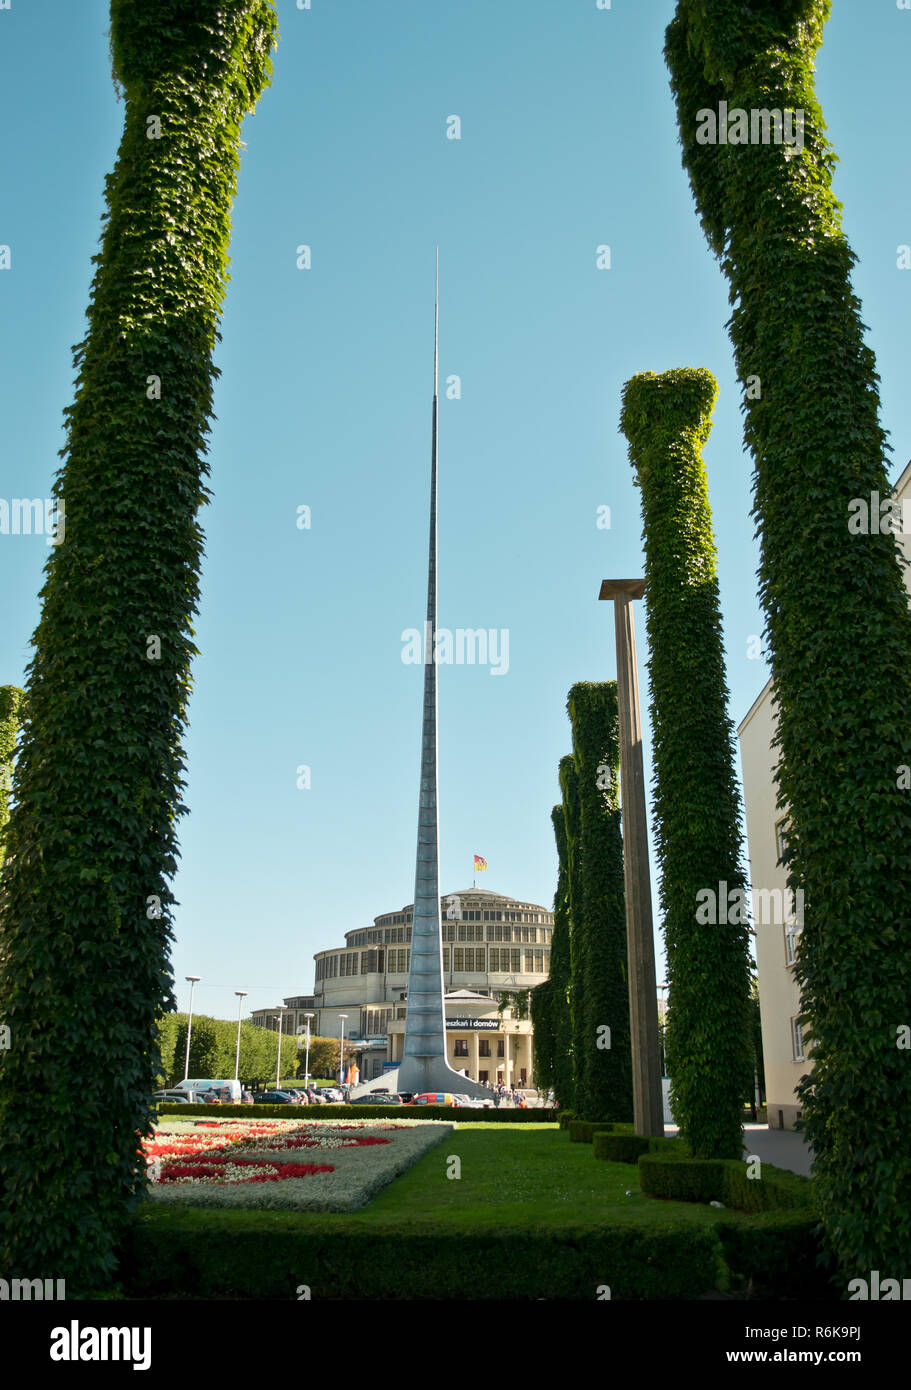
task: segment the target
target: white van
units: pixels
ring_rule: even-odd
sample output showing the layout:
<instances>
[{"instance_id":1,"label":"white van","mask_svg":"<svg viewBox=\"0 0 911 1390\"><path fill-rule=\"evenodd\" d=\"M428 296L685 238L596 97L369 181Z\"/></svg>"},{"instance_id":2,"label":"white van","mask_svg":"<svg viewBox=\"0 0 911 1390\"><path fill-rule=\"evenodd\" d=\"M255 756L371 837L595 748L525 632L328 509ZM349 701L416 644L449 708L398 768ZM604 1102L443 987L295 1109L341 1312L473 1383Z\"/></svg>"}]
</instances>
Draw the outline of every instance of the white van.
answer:
<instances>
[{"instance_id":1,"label":"white van","mask_svg":"<svg viewBox=\"0 0 911 1390\"><path fill-rule=\"evenodd\" d=\"M240 1082L232 1079L200 1079L192 1080L188 1079L177 1084L173 1089L183 1092L193 1093L193 1099L201 1099L201 1093L213 1091L218 1092L220 1100L227 1100L233 1103L242 1103L242 1090Z\"/></svg>"}]
</instances>

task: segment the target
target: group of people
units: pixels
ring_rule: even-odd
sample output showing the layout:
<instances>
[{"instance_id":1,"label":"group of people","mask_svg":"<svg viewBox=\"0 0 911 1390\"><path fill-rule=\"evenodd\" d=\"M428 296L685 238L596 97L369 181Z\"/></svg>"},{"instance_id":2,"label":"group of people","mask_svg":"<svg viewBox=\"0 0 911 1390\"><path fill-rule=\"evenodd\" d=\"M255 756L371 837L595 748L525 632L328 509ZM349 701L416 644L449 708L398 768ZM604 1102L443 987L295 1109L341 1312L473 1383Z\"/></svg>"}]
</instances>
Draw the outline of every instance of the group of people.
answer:
<instances>
[{"instance_id":1,"label":"group of people","mask_svg":"<svg viewBox=\"0 0 911 1390\"><path fill-rule=\"evenodd\" d=\"M527 1108L527 1102L524 1094L513 1087L508 1087L501 1083L492 1087L494 1095L494 1102L497 1109L503 1103L510 1099L515 1108Z\"/></svg>"}]
</instances>

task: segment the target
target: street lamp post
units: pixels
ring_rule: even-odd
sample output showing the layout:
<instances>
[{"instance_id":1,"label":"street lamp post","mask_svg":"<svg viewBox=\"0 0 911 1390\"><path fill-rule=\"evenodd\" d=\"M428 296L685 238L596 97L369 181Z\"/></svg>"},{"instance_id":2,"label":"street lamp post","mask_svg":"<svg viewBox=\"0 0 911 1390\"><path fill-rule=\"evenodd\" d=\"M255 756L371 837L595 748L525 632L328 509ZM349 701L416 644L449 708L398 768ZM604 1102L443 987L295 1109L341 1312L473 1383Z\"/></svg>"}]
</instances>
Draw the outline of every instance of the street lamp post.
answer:
<instances>
[{"instance_id":1,"label":"street lamp post","mask_svg":"<svg viewBox=\"0 0 911 1390\"><path fill-rule=\"evenodd\" d=\"M188 1080L192 1017L193 993L194 984L202 977L188 976L185 979L191 984L188 1018L188 1022L185 1061L185 1070L184 1081Z\"/></svg>"},{"instance_id":2,"label":"street lamp post","mask_svg":"<svg viewBox=\"0 0 911 1390\"><path fill-rule=\"evenodd\" d=\"M235 1081L239 1080L239 1055L241 1032L241 1018L242 1000L246 995L247 991L234 991L239 998L238 1013L238 1022L235 1069Z\"/></svg>"},{"instance_id":3,"label":"street lamp post","mask_svg":"<svg viewBox=\"0 0 911 1390\"><path fill-rule=\"evenodd\" d=\"M348 1016L344 1014L339 1014L340 1030L340 1050L339 1073L339 1085L344 1085L343 1039L344 1041L344 1022Z\"/></svg>"},{"instance_id":4,"label":"street lamp post","mask_svg":"<svg viewBox=\"0 0 911 1390\"><path fill-rule=\"evenodd\" d=\"M282 1019L286 1007L285 1005L276 1006L278 1011L276 1015L279 1023L278 1034L278 1048L276 1084L276 1089L280 1088L279 1087L281 1062Z\"/></svg>"},{"instance_id":5,"label":"street lamp post","mask_svg":"<svg viewBox=\"0 0 911 1390\"><path fill-rule=\"evenodd\" d=\"M617 682L624 873L634 1121L637 1135L663 1136L664 1132L656 994L656 981L649 871L641 721L632 602L644 597L644 579L603 581L598 598L614 600L617 673Z\"/></svg>"},{"instance_id":6,"label":"street lamp post","mask_svg":"<svg viewBox=\"0 0 911 1390\"><path fill-rule=\"evenodd\" d=\"M305 1087L309 1088L309 1062L310 1040L310 1031L311 1027L310 1020L315 1016L311 1013L305 1013L306 1025L305 1060Z\"/></svg>"}]
</instances>

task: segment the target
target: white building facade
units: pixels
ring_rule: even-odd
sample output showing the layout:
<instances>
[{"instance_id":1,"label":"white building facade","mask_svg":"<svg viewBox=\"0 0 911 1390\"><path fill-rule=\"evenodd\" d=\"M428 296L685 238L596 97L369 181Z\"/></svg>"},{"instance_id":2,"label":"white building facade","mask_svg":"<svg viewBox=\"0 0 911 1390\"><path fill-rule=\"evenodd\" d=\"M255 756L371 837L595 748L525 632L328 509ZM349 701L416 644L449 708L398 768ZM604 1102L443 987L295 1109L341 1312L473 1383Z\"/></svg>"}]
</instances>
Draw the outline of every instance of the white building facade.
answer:
<instances>
[{"instance_id":1,"label":"white building facade","mask_svg":"<svg viewBox=\"0 0 911 1390\"><path fill-rule=\"evenodd\" d=\"M497 1013L500 996L530 990L549 977L553 913L542 906L473 888L441 898L443 974L446 1012L447 1055L450 1065L480 1082L533 1087L531 1022L517 1019L513 1007ZM282 1028L287 1034L305 1031L307 1013L312 1013L311 1033L337 1038L344 1023L344 1037L356 1047L361 1081L371 1080L400 1060L404 1036L413 904L375 918L372 926L346 932L344 946L316 952L314 995L286 997ZM253 1012L252 1022L275 1029L278 1025L275 1008Z\"/></svg>"},{"instance_id":2,"label":"white building facade","mask_svg":"<svg viewBox=\"0 0 911 1390\"><path fill-rule=\"evenodd\" d=\"M791 902L786 892L786 871L780 862L787 835L787 814L776 808L777 790L773 777L779 751L770 747L778 726L772 683L770 679L739 726L745 809L754 909L754 923L768 1117L770 1127L792 1129L802 1116L795 1089L803 1075L811 1069L811 1058L800 1027L801 1002L794 967L802 916L797 894ZM896 532L896 542L906 562L911 562L911 464L907 466L891 494L899 504L903 527ZM782 911L756 911L758 893L762 893L761 905L782 903ZM879 509L879 499L863 499L871 519ZM905 583L911 601L911 569L905 566Z\"/></svg>"}]
</instances>

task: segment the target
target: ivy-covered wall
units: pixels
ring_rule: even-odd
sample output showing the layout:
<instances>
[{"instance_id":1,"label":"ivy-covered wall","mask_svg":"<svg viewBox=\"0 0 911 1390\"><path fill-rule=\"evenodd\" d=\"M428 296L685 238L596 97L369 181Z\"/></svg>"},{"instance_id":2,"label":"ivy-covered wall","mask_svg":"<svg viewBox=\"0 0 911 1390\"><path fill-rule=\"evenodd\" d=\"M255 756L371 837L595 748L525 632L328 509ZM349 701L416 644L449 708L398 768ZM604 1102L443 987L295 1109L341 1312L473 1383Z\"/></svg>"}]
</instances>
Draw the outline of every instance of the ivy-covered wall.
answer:
<instances>
[{"instance_id":1,"label":"ivy-covered wall","mask_svg":"<svg viewBox=\"0 0 911 1390\"><path fill-rule=\"evenodd\" d=\"M158 1018L173 1002L168 958L184 765L181 754L203 538L197 514L207 497L206 438L211 421L218 317L227 282L230 211L238 174L240 125L268 81L277 20L270 0L154 0L111 0L111 50L115 78L125 93L124 131L115 168L106 180L104 226L83 341L75 350L76 387L55 494L66 499L66 540L49 557L28 683L0 920L0 991L12 1046L0 1054L0 1268L17 1276L64 1277L70 1297L111 1280L118 1240L147 1183L136 1135L150 1131L150 1097L159 1073Z\"/></svg>"},{"instance_id":2,"label":"ivy-covered wall","mask_svg":"<svg viewBox=\"0 0 911 1390\"><path fill-rule=\"evenodd\" d=\"M574 1031L576 1062L575 1112L580 1119L626 1121L632 1118L632 1078L622 833L619 793L619 744L616 682L579 682L570 689L567 706L572 728L578 812L570 842L573 986L576 1015Z\"/></svg>"},{"instance_id":3,"label":"ivy-covered wall","mask_svg":"<svg viewBox=\"0 0 911 1390\"><path fill-rule=\"evenodd\" d=\"M741 810L734 758L734 730L729 718L715 547L702 449L709 433L718 383L705 368L638 374L624 385L621 420L642 501L653 762L653 806L669 990L665 1044L673 1112L694 1155L703 1158L740 1158L742 1149L742 1106L749 1093L752 1072L748 1017L750 990L749 930L746 921L704 920L710 914L697 912L702 893L725 894L747 889L741 863Z\"/></svg>"},{"instance_id":4,"label":"ivy-covered wall","mask_svg":"<svg viewBox=\"0 0 911 1390\"><path fill-rule=\"evenodd\" d=\"M665 40L684 158L702 225L730 285L730 332L744 396L745 437L755 460L754 510L760 543L759 583L778 705L779 805L790 816L788 863L791 888L806 894L797 968L812 1064L800 1089L806 1136L814 1148L816 1183L830 1247L850 1278L877 1267L895 1277L911 1276L911 1151L905 1131L911 1100L911 1053L898 1045L911 1008L911 898L908 891L911 794L898 785L898 767L910 763L911 619L892 533L851 534L848 504L889 490L874 355L867 345L851 274L854 261L831 184L834 161L814 87L814 61L830 10L829 0L789 0L745 6L738 0L680 0ZM700 114L723 100L732 108L802 111L802 143L713 144L700 139Z\"/></svg>"}]
</instances>

